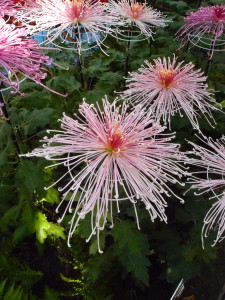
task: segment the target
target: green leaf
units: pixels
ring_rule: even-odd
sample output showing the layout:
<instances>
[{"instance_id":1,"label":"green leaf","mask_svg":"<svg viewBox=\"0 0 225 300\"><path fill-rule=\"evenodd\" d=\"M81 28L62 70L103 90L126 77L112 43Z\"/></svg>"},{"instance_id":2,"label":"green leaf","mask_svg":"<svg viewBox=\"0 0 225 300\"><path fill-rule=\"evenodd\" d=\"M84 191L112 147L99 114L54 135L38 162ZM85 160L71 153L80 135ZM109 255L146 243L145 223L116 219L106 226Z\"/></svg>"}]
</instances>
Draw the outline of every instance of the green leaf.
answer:
<instances>
[{"instance_id":1,"label":"green leaf","mask_svg":"<svg viewBox=\"0 0 225 300\"><path fill-rule=\"evenodd\" d=\"M3 293L7 279L5 279L2 283L1 281L0 288L0 296L2 299Z\"/></svg>"},{"instance_id":2,"label":"green leaf","mask_svg":"<svg viewBox=\"0 0 225 300\"><path fill-rule=\"evenodd\" d=\"M51 235L53 239L59 238L59 237L63 239L66 239L66 237L64 233L64 228L55 224L51 222L49 222L50 226L48 231L48 235Z\"/></svg>"},{"instance_id":3,"label":"green leaf","mask_svg":"<svg viewBox=\"0 0 225 300\"><path fill-rule=\"evenodd\" d=\"M88 260L88 269L84 270L87 274L88 279L90 282L94 282L101 276L103 271L105 272L109 271L112 265L112 255L111 251L106 251L102 254L96 255L92 257Z\"/></svg>"},{"instance_id":4,"label":"green leaf","mask_svg":"<svg viewBox=\"0 0 225 300\"><path fill-rule=\"evenodd\" d=\"M35 219L34 226L36 232L36 236L38 240L40 243L44 243L44 240L47 238L49 229L50 229L50 225L48 221L47 220L46 216L39 211L36 213Z\"/></svg>"},{"instance_id":5,"label":"green leaf","mask_svg":"<svg viewBox=\"0 0 225 300\"><path fill-rule=\"evenodd\" d=\"M27 228L26 224L23 224L18 227L16 229L13 234L12 243L15 245L16 244L24 238L29 232Z\"/></svg>"},{"instance_id":6,"label":"green leaf","mask_svg":"<svg viewBox=\"0 0 225 300\"><path fill-rule=\"evenodd\" d=\"M16 205L12 207L8 210L7 211L4 215L1 221L1 222L8 223L8 222L13 220L15 221L20 213L21 209L21 205Z\"/></svg>"},{"instance_id":7,"label":"green leaf","mask_svg":"<svg viewBox=\"0 0 225 300\"><path fill-rule=\"evenodd\" d=\"M53 189L55 188L51 188L47 190L47 194L46 197L41 200L41 201L45 201L52 204L56 203L57 205L60 201L60 195L58 191L59 190Z\"/></svg>"},{"instance_id":8,"label":"green leaf","mask_svg":"<svg viewBox=\"0 0 225 300\"><path fill-rule=\"evenodd\" d=\"M35 220L34 227L36 232L36 236L38 240L40 243L44 243L44 240L49 236L51 236L53 239L61 237L63 239L65 239L64 228L47 221L47 219L45 215L39 211L37 211L35 216Z\"/></svg>"},{"instance_id":9,"label":"green leaf","mask_svg":"<svg viewBox=\"0 0 225 300\"><path fill-rule=\"evenodd\" d=\"M44 128L46 125L50 123L52 116L54 112L54 109L48 108L45 108L41 109L36 109L31 112L28 117L26 121L27 123L28 124L24 126L25 135L30 134L28 135L33 134L38 127Z\"/></svg>"},{"instance_id":10,"label":"green leaf","mask_svg":"<svg viewBox=\"0 0 225 300\"><path fill-rule=\"evenodd\" d=\"M23 288L20 286L19 286L15 288L14 287L15 283L13 283L7 293L5 294L4 299L5 300L25 300L24 296L23 295Z\"/></svg>"},{"instance_id":11,"label":"green leaf","mask_svg":"<svg viewBox=\"0 0 225 300\"><path fill-rule=\"evenodd\" d=\"M27 159L26 160L22 160L17 169L17 175L16 173L17 179L22 180L23 183L25 183L25 187L31 192L32 192L38 188L40 188L42 191L44 186L43 174L39 166L35 164L31 161ZM21 183L19 181L18 185L20 186Z\"/></svg>"},{"instance_id":12,"label":"green leaf","mask_svg":"<svg viewBox=\"0 0 225 300\"><path fill-rule=\"evenodd\" d=\"M115 240L115 244L113 245L114 253L119 259L123 266L126 268L127 272L131 272L135 278L143 283L147 286L149 286L149 282L148 267L150 263L147 256L149 253L149 248L147 236L140 231L138 231L133 222L127 221L121 221L116 223L112 231Z\"/></svg>"},{"instance_id":13,"label":"green leaf","mask_svg":"<svg viewBox=\"0 0 225 300\"><path fill-rule=\"evenodd\" d=\"M58 297L60 297L59 293L55 290L54 289L50 289L50 288L46 286L44 290L44 300L57 300L61 299Z\"/></svg>"},{"instance_id":14,"label":"green leaf","mask_svg":"<svg viewBox=\"0 0 225 300\"><path fill-rule=\"evenodd\" d=\"M89 249L89 253L93 255L95 255L99 251L98 247L98 243L97 238L93 238L91 242L90 248ZM105 239L107 235L107 232L103 231L105 232L100 232L99 237L99 244L100 250L103 250L105 246Z\"/></svg>"}]
</instances>

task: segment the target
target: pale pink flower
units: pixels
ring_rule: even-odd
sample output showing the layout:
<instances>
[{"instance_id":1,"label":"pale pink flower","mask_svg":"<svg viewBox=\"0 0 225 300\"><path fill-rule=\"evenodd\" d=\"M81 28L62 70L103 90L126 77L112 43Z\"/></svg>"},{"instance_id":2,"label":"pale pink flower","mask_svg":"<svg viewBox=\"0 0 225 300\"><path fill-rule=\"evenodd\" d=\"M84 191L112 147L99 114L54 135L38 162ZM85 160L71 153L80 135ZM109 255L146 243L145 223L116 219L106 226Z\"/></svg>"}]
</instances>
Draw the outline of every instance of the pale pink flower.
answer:
<instances>
[{"instance_id":1,"label":"pale pink flower","mask_svg":"<svg viewBox=\"0 0 225 300\"><path fill-rule=\"evenodd\" d=\"M119 27L117 33L115 30L114 35L117 34L117 37L126 38L130 38L134 37L139 38L142 33L146 38L152 38L154 27L164 27L168 21L165 20L165 16L158 11L147 5L146 3L138 2L134 0L122 0L118 1L110 0L109 3L109 10L111 14L117 16L121 21L123 27ZM133 32L136 28L140 33ZM128 28L124 31L124 26Z\"/></svg>"},{"instance_id":2,"label":"pale pink flower","mask_svg":"<svg viewBox=\"0 0 225 300\"><path fill-rule=\"evenodd\" d=\"M202 230L202 239L203 249L204 247L204 238L207 238L211 230L217 231L217 235L216 238L213 243L212 246L216 246L217 242L221 242L225 237L225 193L218 201L213 204L211 208L206 215L204 219L204 224Z\"/></svg>"},{"instance_id":3,"label":"pale pink flower","mask_svg":"<svg viewBox=\"0 0 225 300\"><path fill-rule=\"evenodd\" d=\"M182 117L182 111L186 114L194 128L199 129L198 119L201 113L212 118L211 110L217 109L211 103L213 100L209 91L207 91L207 85L205 82L206 78L200 69L194 71L194 66L192 63L184 64L184 62L177 62L177 58L173 57L172 61L170 58L159 58L154 60L154 64L145 61L146 65L138 69L138 72L132 72L127 80L127 85L128 89L123 92L122 96L133 104L134 106L140 103L144 106L149 108L156 116L158 122L161 118L164 123L171 122L171 116L178 112Z\"/></svg>"},{"instance_id":4,"label":"pale pink flower","mask_svg":"<svg viewBox=\"0 0 225 300\"><path fill-rule=\"evenodd\" d=\"M106 10L106 4L99 2L101 1L85 0L43 0L39 2L41 8L37 9L30 9L26 6L20 15L19 20L28 27L28 28L32 35L40 32L47 31L47 36L46 43L55 43L57 38L60 38L60 42L64 42L65 47L71 45L79 51L86 50L84 44L88 44L87 49L97 45L102 49L101 46L108 33L110 25L118 22L117 18L109 14ZM36 25L31 25L29 24L35 20Z\"/></svg>"},{"instance_id":5,"label":"pale pink flower","mask_svg":"<svg viewBox=\"0 0 225 300\"><path fill-rule=\"evenodd\" d=\"M108 220L113 225L112 208L115 202L119 211L119 202L123 200L129 200L134 206L137 222L138 218L135 205L139 201L143 202L150 215L152 221L158 217L166 222L165 208L167 204L162 194L175 196L168 185L176 184L184 172L179 163L185 157L179 150L179 145L170 143L174 136L170 135L162 136L163 128L152 120L150 114L146 114L138 107L129 114L125 102L120 106L116 107L116 101L111 104L103 98L103 112L97 104L97 108L84 102L79 109L81 116L75 120L65 115L61 121L61 130L51 130L56 134L51 138L45 137L43 148L38 148L26 155L43 157L56 163L52 166L63 165L69 169L55 184L69 175L70 179L59 190L64 192L61 204L66 202L66 208L60 222L67 212L73 213L68 239L68 243L79 223L87 214L91 213L91 220L92 232L88 240L97 232L97 238L99 243L99 231L104 229ZM78 204L73 207L74 200Z\"/></svg>"},{"instance_id":6,"label":"pale pink flower","mask_svg":"<svg viewBox=\"0 0 225 300\"><path fill-rule=\"evenodd\" d=\"M177 34L177 37L183 38L183 43L189 40L196 45L200 44L200 42L203 42L202 47L207 49L214 46L216 40L224 34L225 30L225 5L215 5L217 6L203 7L199 8L197 11L192 13L185 18L185 23L180 29Z\"/></svg>"},{"instance_id":7,"label":"pale pink flower","mask_svg":"<svg viewBox=\"0 0 225 300\"><path fill-rule=\"evenodd\" d=\"M1 0L0 3L0 17L4 17L5 15L9 16L13 16L15 14L16 10L16 5L14 1L12 0Z\"/></svg>"},{"instance_id":8,"label":"pale pink flower","mask_svg":"<svg viewBox=\"0 0 225 300\"><path fill-rule=\"evenodd\" d=\"M205 174L205 178L196 178L190 182L193 184L192 188L197 189L204 192L213 191L218 188L225 188L225 137L220 140L214 141L210 138L203 142L207 145L207 148L203 147L191 142L190 143L193 147L193 152L189 152L193 154L198 158L189 158L187 162L204 170L196 173Z\"/></svg>"},{"instance_id":9,"label":"pale pink flower","mask_svg":"<svg viewBox=\"0 0 225 300\"><path fill-rule=\"evenodd\" d=\"M44 87L50 91L55 93L61 95L41 83L41 80L47 76L46 69L41 65L51 65L52 63L51 59L47 56L42 53L40 47L34 40L26 38L27 34L26 30L14 27L15 25L6 24L3 19L0 19L0 69L1 67L0 76L0 85L7 85L13 88L14 92L19 92L19 87L21 79L19 74L34 81L40 85Z\"/></svg>"},{"instance_id":10,"label":"pale pink flower","mask_svg":"<svg viewBox=\"0 0 225 300\"><path fill-rule=\"evenodd\" d=\"M220 242L225 236L225 195L224 191L225 187L225 138L218 140L214 141L210 138L203 142L207 145L207 148L203 147L191 142L190 143L193 147L193 151L189 154L194 154L196 158L188 158L188 164L190 164L200 168L201 171L195 172L195 174L199 174L199 177L194 176L190 181L191 185L192 183L191 189L196 189L200 191L198 194L201 194L210 191L212 191L214 195L212 198L218 198L218 201L212 205L212 208L208 212L204 219L204 223L202 231L202 242L204 247L204 238L208 236L208 233L211 229L218 230L216 239L215 239L213 246L218 242Z\"/></svg>"}]
</instances>

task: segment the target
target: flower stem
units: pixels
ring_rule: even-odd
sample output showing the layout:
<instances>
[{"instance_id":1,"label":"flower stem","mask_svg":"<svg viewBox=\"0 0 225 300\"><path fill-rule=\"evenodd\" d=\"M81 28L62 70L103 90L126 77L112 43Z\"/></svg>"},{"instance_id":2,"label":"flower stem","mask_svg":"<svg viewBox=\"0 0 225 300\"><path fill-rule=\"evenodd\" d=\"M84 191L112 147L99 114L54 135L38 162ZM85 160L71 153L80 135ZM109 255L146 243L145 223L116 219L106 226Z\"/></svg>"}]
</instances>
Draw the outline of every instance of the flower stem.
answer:
<instances>
[{"instance_id":1,"label":"flower stem","mask_svg":"<svg viewBox=\"0 0 225 300\"><path fill-rule=\"evenodd\" d=\"M201 5L202 0L198 0L196 8L197 10Z\"/></svg>"},{"instance_id":2,"label":"flower stem","mask_svg":"<svg viewBox=\"0 0 225 300\"><path fill-rule=\"evenodd\" d=\"M127 54L124 68L124 80L123 85L125 88L126 84L126 78L128 74L128 70L129 58L129 54L131 39L131 32L129 29L128 34L128 39L126 49Z\"/></svg>"},{"instance_id":3,"label":"flower stem","mask_svg":"<svg viewBox=\"0 0 225 300\"><path fill-rule=\"evenodd\" d=\"M81 86L84 91L85 85L85 83L83 73L82 74L83 68L84 68L81 54L79 52L78 59L78 65L80 69L80 74Z\"/></svg>"},{"instance_id":4,"label":"flower stem","mask_svg":"<svg viewBox=\"0 0 225 300\"><path fill-rule=\"evenodd\" d=\"M0 93L0 97L1 111L2 109L3 116L6 121L10 126L11 127L11 131L10 138L15 148L17 155L19 156L20 152L21 154L17 139L15 132L14 132L12 124L10 120L9 114L6 107L5 102L1 91Z\"/></svg>"},{"instance_id":5,"label":"flower stem","mask_svg":"<svg viewBox=\"0 0 225 300\"><path fill-rule=\"evenodd\" d=\"M211 65L212 64L214 51L216 39L216 33L218 25L217 25L215 29L215 31L213 37L211 41L210 49L208 54L206 67L205 72L205 76L207 76Z\"/></svg>"}]
</instances>

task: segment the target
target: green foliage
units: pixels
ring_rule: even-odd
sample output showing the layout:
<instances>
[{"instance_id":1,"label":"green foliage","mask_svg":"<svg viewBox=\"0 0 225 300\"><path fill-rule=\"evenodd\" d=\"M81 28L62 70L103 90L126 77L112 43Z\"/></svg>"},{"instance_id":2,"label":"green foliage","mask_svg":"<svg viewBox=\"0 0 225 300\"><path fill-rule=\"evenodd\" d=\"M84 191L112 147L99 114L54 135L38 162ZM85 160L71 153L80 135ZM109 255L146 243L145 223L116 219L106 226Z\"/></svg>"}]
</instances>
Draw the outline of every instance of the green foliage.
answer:
<instances>
[{"instance_id":1,"label":"green foliage","mask_svg":"<svg viewBox=\"0 0 225 300\"><path fill-rule=\"evenodd\" d=\"M47 237L48 236L52 236L53 239L57 238L61 237L59 238L65 239L64 229L61 227L51 222L48 222L46 216L39 211L37 211L34 217L34 229L36 233L37 240L41 243L44 243L44 241Z\"/></svg>"},{"instance_id":2,"label":"green foliage","mask_svg":"<svg viewBox=\"0 0 225 300\"><path fill-rule=\"evenodd\" d=\"M115 241L114 246L114 251L113 249L114 254L118 256L121 263L123 265L127 272L132 272L133 276L139 281L143 283L148 286L149 284L148 267L150 263L148 259L149 251L148 237L141 232L136 229L134 223L129 221L122 221L117 223L113 229L112 233Z\"/></svg>"}]
</instances>

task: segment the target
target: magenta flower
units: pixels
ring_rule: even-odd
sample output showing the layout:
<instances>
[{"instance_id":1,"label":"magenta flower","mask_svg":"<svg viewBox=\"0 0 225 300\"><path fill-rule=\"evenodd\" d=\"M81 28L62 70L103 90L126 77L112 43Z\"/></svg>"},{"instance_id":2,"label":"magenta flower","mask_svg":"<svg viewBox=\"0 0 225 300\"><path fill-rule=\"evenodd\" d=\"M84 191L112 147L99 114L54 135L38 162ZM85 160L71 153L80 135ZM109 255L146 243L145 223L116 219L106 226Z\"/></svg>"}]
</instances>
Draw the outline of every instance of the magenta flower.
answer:
<instances>
[{"instance_id":1,"label":"magenta flower","mask_svg":"<svg viewBox=\"0 0 225 300\"><path fill-rule=\"evenodd\" d=\"M117 2L113 0L109 1L109 10L111 14L117 16L121 20L121 24L117 24L127 27L127 31L119 27L117 32L113 33L122 38L130 38L134 35L137 39L142 33L147 38L152 38L153 32L154 27L165 27L166 21L161 13L151 7L146 5L146 3L138 2L134 0L121 0ZM136 32L132 33L133 32L132 28L136 28L141 32L137 34Z\"/></svg>"},{"instance_id":2,"label":"magenta flower","mask_svg":"<svg viewBox=\"0 0 225 300\"><path fill-rule=\"evenodd\" d=\"M16 10L15 11L16 5L13 0L1 0L0 3L0 16L2 19L5 15L9 16L13 16Z\"/></svg>"},{"instance_id":3,"label":"magenta flower","mask_svg":"<svg viewBox=\"0 0 225 300\"><path fill-rule=\"evenodd\" d=\"M14 25L6 24L3 19L0 19L0 64L1 68L0 77L0 85L7 85L14 89L15 93L19 92L19 87L21 79L19 74L34 81L40 85L44 87L50 91L55 93L61 95L41 83L41 80L47 76L46 69L42 67L42 64L48 65L53 64L49 57L43 54L40 47L34 40L25 38L27 35L27 31L23 29L16 28Z\"/></svg>"},{"instance_id":4,"label":"magenta flower","mask_svg":"<svg viewBox=\"0 0 225 300\"><path fill-rule=\"evenodd\" d=\"M44 157L55 162L54 166L63 165L67 167L67 171L55 184L62 180L69 174L70 179L59 190L64 192L62 201L57 210L57 212L62 203L66 202L66 208L60 222L67 212L73 213L68 239L68 243L79 223L89 212L92 216L91 220L92 232L88 240L97 232L97 238L99 243L99 231L104 229L109 220L113 226L112 208L115 202L119 213L119 202L123 200L129 200L134 206L138 225L138 218L135 205L139 201L143 202L150 215L152 222L157 217L166 222L165 208L167 204L162 195L174 194L166 183L173 184L178 182L177 178L182 176L183 170L178 163L185 157L179 150L179 146L169 142L173 139L173 135L164 137L162 133L164 129L152 120L150 114L146 114L138 107L129 114L127 110L128 106L124 103L117 107L115 101L111 104L103 98L103 113L97 103L97 108L84 102L79 109L81 116L75 120L65 115L61 121L61 130L51 130L56 134L51 138L45 137L43 148L39 148L26 155ZM78 204L73 207L74 200Z\"/></svg>"},{"instance_id":5,"label":"magenta flower","mask_svg":"<svg viewBox=\"0 0 225 300\"><path fill-rule=\"evenodd\" d=\"M26 6L20 15L19 20L28 27L29 31L33 34L45 31L47 31L47 38L46 43L54 43L57 38L60 38L63 43L67 46L71 45L76 48L79 52L82 50L88 50L83 45L84 43L88 44L88 49L96 45L100 47L107 35L109 30L109 26L119 21L106 11L106 4L99 2L101 1L85 0L57 0L51 1L47 0L40 1L40 9L30 9ZM29 24L35 20L36 25L31 25Z\"/></svg>"},{"instance_id":6,"label":"magenta flower","mask_svg":"<svg viewBox=\"0 0 225 300\"><path fill-rule=\"evenodd\" d=\"M201 171L195 173L199 174L202 177L193 177L190 181L192 184L191 189L196 189L200 191L200 194L210 191L212 191L214 195L218 200L212 207L207 214L204 219L204 223L202 231L202 243L204 243L204 238L208 236L208 232L212 229L217 230L217 236L213 244L213 246L218 242L220 242L225 236L225 195L224 191L225 187L225 137L220 140L213 141L210 137L205 143L209 149L198 145L194 143L190 142L194 150L190 153L195 155L198 158L189 158L188 163L201 168ZM219 193L215 194L217 190ZM205 175L203 179L203 175Z\"/></svg>"},{"instance_id":7,"label":"magenta flower","mask_svg":"<svg viewBox=\"0 0 225 300\"><path fill-rule=\"evenodd\" d=\"M177 59L174 57L173 59L159 58L154 60L154 65L145 60L147 67L143 66L136 72L130 73L130 78L127 78L127 85L128 89L123 92L122 96L134 105L141 104L146 107L149 107L156 116L158 122L161 118L164 123L171 122L171 116L178 112L182 117L182 109L189 119L193 127L199 130L198 119L201 113L212 118L211 110L216 109L211 103L213 100L209 91L207 91L207 84L205 84L206 77L202 76L202 73L200 69L194 71L194 65L191 63L185 64L182 62L177 63Z\"/></svg>"},{"instance_id":8,"label":"magenta flower","mask_svg":"<svg viewBox=\"0 0 225 300\"><path fill-rule=\"evenodd\" d=\"M189 40L196 45L203 41L203 47L207 49L211 46L215 47L211 43L215 44L216 40L224 34L225 30L225 5L215 5L217 6L206 7L202 7L195 12L192 13L185 18L185 23L180 29L177 34L178 37L183 38L183 43Z\"/></svg>"}]
</instances>

